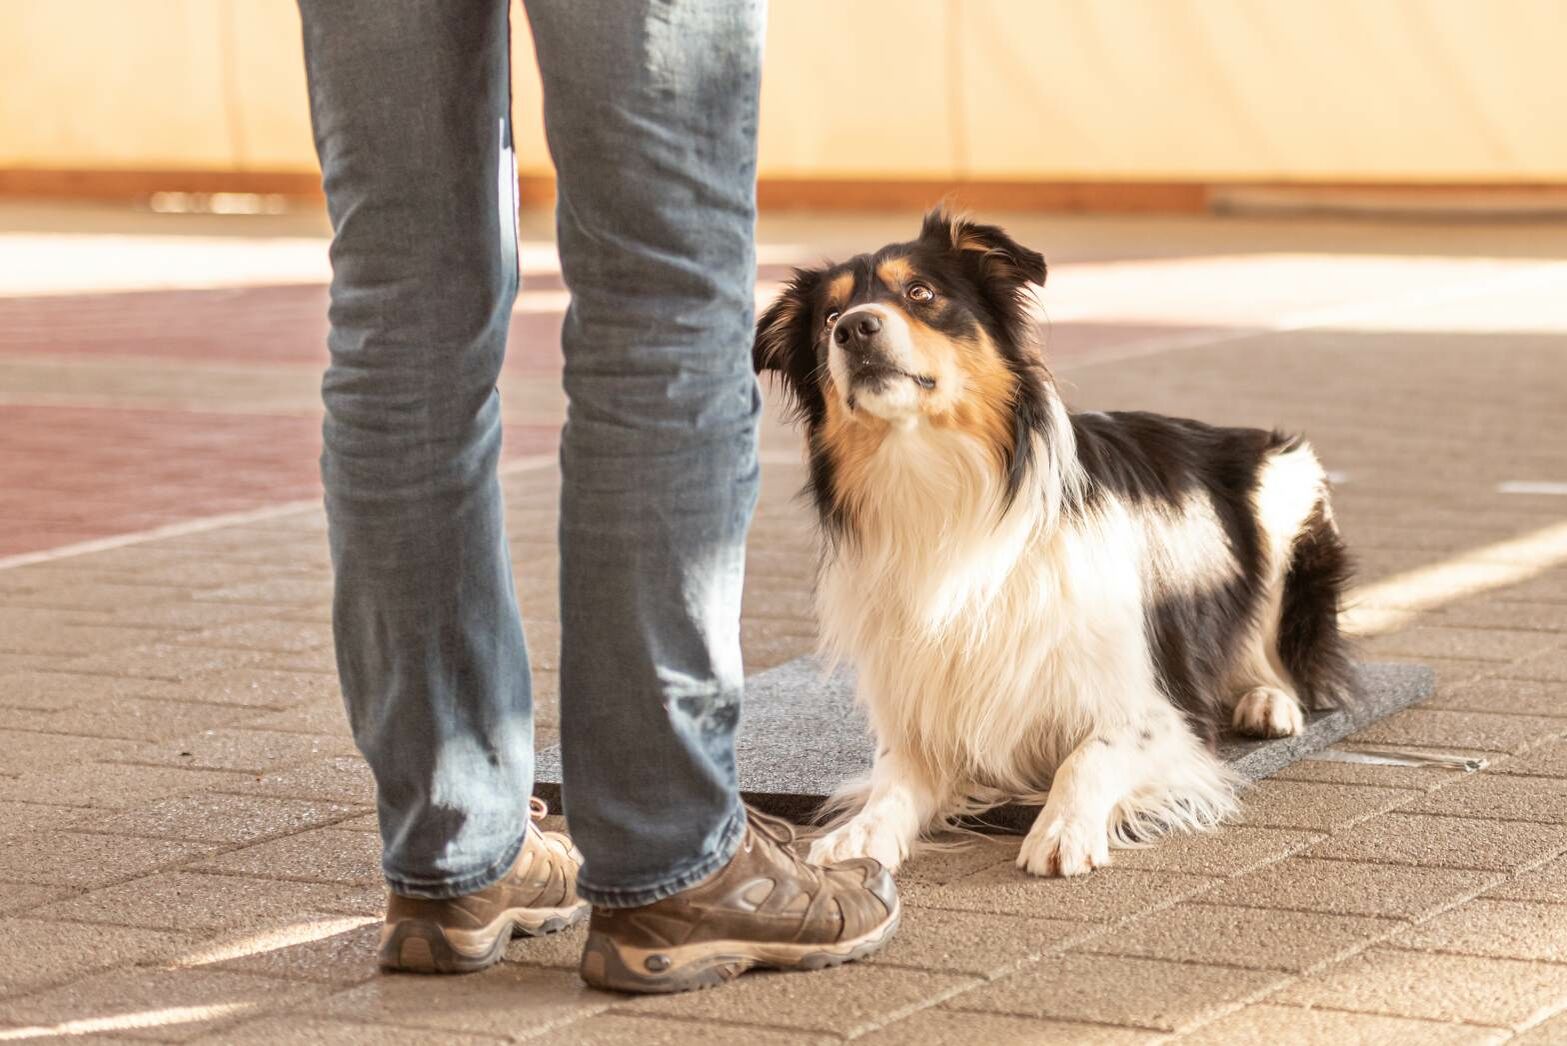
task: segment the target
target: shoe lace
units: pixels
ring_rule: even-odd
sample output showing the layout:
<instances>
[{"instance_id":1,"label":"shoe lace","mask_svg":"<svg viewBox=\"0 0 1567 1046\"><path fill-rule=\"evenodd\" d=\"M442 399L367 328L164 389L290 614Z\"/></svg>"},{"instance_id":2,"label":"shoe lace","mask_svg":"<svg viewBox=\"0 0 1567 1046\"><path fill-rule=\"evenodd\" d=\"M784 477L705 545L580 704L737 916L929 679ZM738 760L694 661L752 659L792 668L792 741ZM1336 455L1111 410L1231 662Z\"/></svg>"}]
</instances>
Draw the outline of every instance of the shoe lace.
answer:
<instances>
[{"instance_id":1,"label":"shoe lace","mask_svg":"<svg viewBox=\"0 0 1567 1046\"><path fill-rule=\"evenodd\" d=\"M797 831L796 826L785 819L761 812L747 803L745 809L748 821L754 829L782 847L787 851L791 849L796 839Z\"/></svg>"}]
</instances>

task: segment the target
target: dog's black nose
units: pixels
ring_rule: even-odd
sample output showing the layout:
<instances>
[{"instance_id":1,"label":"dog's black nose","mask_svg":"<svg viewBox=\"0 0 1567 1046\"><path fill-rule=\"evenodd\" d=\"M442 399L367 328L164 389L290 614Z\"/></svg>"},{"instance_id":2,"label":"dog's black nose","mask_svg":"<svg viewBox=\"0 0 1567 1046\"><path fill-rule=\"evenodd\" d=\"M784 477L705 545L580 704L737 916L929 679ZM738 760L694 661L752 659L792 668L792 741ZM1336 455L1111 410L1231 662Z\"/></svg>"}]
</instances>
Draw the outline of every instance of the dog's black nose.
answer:
<instances>
[{"instance_id":1,"label":"dog's black nose","mask_svg":"<svg viewBox=\"0 0 1567 1046\"><path fill-rule=\"evenodd\" d=\"M864 312L851 315L844 319L839 320L834 330L834 339L840 346L848 347L852 344L857 347L862 347L883 329L881 321L874 313Z\"/></svg>"}]
</instances>

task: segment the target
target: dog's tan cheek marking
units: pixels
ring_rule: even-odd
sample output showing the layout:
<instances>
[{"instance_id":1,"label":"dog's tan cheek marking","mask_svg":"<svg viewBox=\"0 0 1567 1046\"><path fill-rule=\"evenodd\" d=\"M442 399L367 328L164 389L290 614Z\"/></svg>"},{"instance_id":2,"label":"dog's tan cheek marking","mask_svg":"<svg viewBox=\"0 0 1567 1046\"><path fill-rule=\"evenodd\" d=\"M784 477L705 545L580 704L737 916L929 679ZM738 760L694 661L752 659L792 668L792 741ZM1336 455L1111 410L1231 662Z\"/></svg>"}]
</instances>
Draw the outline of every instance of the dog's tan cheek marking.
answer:
<instances>
[{"instance_id":1,"label":"dog's tan cheek marking","mask_svg":"<svg viewBox=\"0 0 1567 1046\"><path fill-rule=\"evenodd\" d=\"M835 393L829 392L826 415L820 437L822 446L834 466L835 495L840 502L853 502L866 487L872 466L872 460L890 428L890 422L866 412L850 415Z\"/></svg>"},{"instance_id":2,"label":"dog's tan cheek marking","mask_svg":"<svg viewBox=\"0 0 1567 1046\"><path fill-rule=\"evenodd\" d=\"M954 342L930 330L940 345L948 366L944 371L957 377L962 386L956 398L931 416L931 423L936 426L964 431L990 447L998 462L1004 462L1011 454L1015 437L1012 416L1013 402L1017 386L1017 379L985 334L981 333L974 342Z\"/></svg>"}]
</instances>

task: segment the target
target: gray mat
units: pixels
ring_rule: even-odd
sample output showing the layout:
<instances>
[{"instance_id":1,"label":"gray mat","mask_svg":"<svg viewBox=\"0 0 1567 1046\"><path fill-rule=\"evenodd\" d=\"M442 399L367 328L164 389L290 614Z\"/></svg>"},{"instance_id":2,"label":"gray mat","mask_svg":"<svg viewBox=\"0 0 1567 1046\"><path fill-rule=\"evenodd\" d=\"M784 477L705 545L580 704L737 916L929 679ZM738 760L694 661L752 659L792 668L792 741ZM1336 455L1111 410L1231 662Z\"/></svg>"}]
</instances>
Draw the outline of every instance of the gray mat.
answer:
<instances>
[{"instance_id":1,"label":"gray mat","mask_svg":"<svg viewBox=\"0 0 1567 1046\"><path fill-rule=\"evenodd\" d=\"M802 657L748 679L741 726L736 745L741 787L746 798L760 809L803 822L812 818L821 800L846 779L870 769L874 749L864 720L852 701L852 674L845 669L824 680L814 659ZM1220 741L1220 754L1247 780L1263 779L1308 754L1327 747L1361 727L1431 695L1435 674L1424 666L1372 662L1357 667L1362 700L1352 709L1312 715L1302 735L1276 740L1259 740L1227 735ZM536 772L536 793L552 803L559 798L560 766L557 745L540 751ZM980 826L1006 831L1026 831L1038 808L1009 806L989 812Z\"/></svg>"}]
</instances>

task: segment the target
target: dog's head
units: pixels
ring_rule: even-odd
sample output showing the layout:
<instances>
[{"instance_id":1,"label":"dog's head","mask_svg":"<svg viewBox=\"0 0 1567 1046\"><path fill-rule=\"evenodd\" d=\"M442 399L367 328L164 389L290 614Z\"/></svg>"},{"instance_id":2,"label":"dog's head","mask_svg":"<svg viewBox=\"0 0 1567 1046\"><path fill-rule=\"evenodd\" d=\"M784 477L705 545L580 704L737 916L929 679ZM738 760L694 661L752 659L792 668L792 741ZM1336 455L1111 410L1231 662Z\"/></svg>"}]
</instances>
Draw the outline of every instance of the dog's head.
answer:
<instances>
[{"instance_id":1,"label":"dog's head","mask_svg":"<svg viewBox=\"0 0 1567 1046\"><path fill-rule=\"evenodd\" d=\"M1030 308L1033 285L1044 283L1045 259L998 228L935 211L926 216L918 238L819 269L801 269L759 320L753 353L756 369L778 373L810 438L813 456L839 460L867 456L893 431L926 425L970 435L992 451L1011 495L1028 465L1029 433L1041 421L1048 378L1039 355Z\"/></svg>"}]
</instances>

